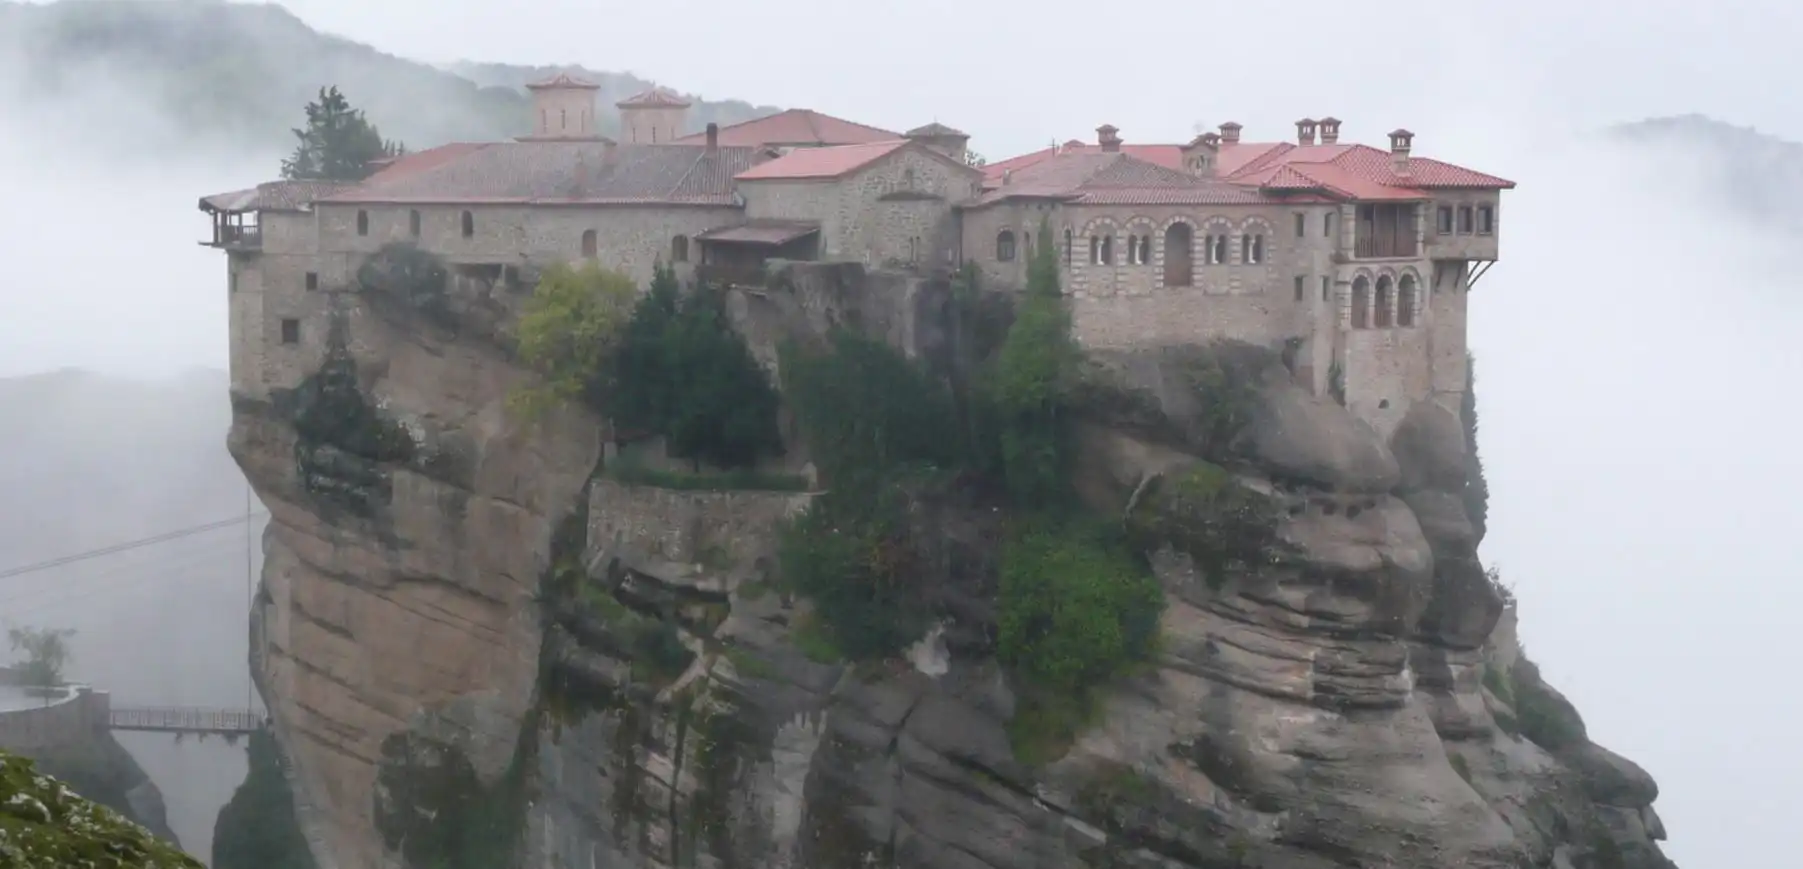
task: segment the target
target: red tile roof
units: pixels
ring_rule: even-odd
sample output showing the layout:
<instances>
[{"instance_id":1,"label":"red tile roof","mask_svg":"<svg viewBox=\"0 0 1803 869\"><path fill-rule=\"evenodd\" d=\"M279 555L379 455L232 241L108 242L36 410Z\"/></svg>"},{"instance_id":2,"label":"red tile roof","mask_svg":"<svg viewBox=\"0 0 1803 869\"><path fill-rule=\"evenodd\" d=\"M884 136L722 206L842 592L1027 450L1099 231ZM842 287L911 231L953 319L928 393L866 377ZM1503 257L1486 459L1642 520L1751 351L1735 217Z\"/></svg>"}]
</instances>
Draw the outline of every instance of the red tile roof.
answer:
<instances>
[{"instance_id":1,"label":"red tile roof","mask_svg":"<svg viewBox=\"0 0 1803 869\"><path fill-rule=\"evenodd\" d=\"M620 108L650 107L660 107L683 108L692 105L689 101L669 89L654 86L648 90L618 102L616 106Z\"/></svg>"},{"instance_id":2,"label":"red tile roof","mask_svg":"<svg viewBox=\"0 0 1803 869\"><path fill-rule=\"evenodd\" d=\"M1408 174L1395 173L1390 152L1358 144L1344 144L1304 146L1281 142L1222 143L1216 165L1220 178L1227 183L1278 193L1293 201L1295 195L1313 193L1340 199L1377 200L1412 200L1424 198L1430 189L1444 188L1513 189L1514 182L1426 157L1410 157ZM997 191L1005 174L1018 183L1022 172L1047 161L1070 156L1102 153L1098 145L1074 141L987 165L984 170L986 188ZM1121 144L1120 152L1146 162L1174 170L1182 170L1182 146L1169 144Z\"/></svg>"},{"instance_id":3,"label":"red tile roof","mask_svg":"<svg viewBox=\"0 0 1803 869\"><path fill-rule=\"evenodd\" d=\"M792 180L837 178L862 168L908 145L908 140L898 139L864 144L796 149L783 156L760 164L738 175L737 180Z\"/></svg>"},{"instance_id":4,"label":"red tile roof","mask_svg":"<svg viewBox=\"0 0 1803 869\"><path fill-rule=\"evenodd\" d=\"M303 180L267 182L253 188L203 197L199 202L200 209L228 213L245 213L267 211L300 211L305 209L313 200L352 188L357 185L351 182Z\"/></svg>"},{"instance_id":5,"label":"red tile roof","mask_svg":"<svg viewBox=\"0 0 1803 869\"><path fill-rule=\"evenodd\" d=\"M944 124L935 121L906 131L905 136L910 138L925 137L963 137L968 138L968 134Z\"/></svg>"},{"instance_id":6,"label":"red tile roof","mask_svg":"<svg viewBox=\"0 0 1803 869\"><path fill-rule=\"evenodd\" d=\"M791 109L773 115L719 128L718 141L720 145L747 146L783 145L802 146L824 146L861 144L902 139L901 134L849 121L806 109ZM705 142L705 133L690 135L677 140L677 144L700 144Z\"/></svg>"},{"instance_id":7,"label":"red tile roof","mask_svg":"<svg viewBox=\"0 0 1803 869\"><path fill-rule=\"evenodd\" d=\"M1007 183L991 187L971 205L978 207L1019 197L1053 198L1076 204L1113 205L1195 205L1254 204L1271 201L1256 188L1231 184L1217 179L1202 178L1145 160L1130 153L1084 149L1065 151L1009 173Z\"/></svg>"},{"instance_id":8,"label":"red tile roof","mask_svg":"<svg viewBox=\"0 0 1803 869\"><path fill-rule=\"evenodd\" d=\"M592 204L650 204L731 206L737 204L732 177L755 164L757 152L752 148L663 145L617 145L606 140L573 141L567 140L448 145L408 156L356 186L319 198L330 203L536 204L549 205Z\"/></svg>"},{"instance_id":9,"label":"red tile roof","mask_svg":"<svg viewBox=\"0 0 1803 869\"><path fill-rule=\"evenodd\" d=\"M598 84L567 73L560 72L547 78L532 82L525 85L528 90L559 88L576 88L593 90L600 89Z\"/></svg>"},{"instance_id":10,"label":"red tile roof","mask_svg":"<svg viewBox=\"0 0 1803 869\"><path fill-rule=\"evenodd\" d=\"M820 227L818 222L778 220L752 220L738 225L708 230L695 236L696 241L732 242L771 245L781 245L818 231Z\"/></svg>"}]
</instances>

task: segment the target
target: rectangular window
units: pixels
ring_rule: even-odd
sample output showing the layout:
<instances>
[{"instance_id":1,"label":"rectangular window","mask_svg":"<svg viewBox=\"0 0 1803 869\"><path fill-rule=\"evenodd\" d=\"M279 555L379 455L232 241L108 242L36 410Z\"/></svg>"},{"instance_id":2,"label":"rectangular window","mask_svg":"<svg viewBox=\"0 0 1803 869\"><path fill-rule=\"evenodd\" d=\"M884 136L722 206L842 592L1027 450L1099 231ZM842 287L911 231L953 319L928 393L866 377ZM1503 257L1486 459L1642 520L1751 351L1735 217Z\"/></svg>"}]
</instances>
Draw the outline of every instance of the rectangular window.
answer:
<instances>
[{"instance_id":1,"label":"rectangular window","mask_svg":"<svg viewBox=\"0 0 1803 869\"><path fill-rule=\"evenodd\" d=\"M1321 279L1321 298L1324 302L1330 300L1331 296L1332 282L1331 276L1323 276Z\"/></svg>"},{"instance_id":2,"label":"rectangular window","mask_svg":"<svg viewBox=\"0 0 1803 869\"><path fill-rule=\"evenodd\" d=\"M1295 236L1299 238L1306 236L1306 226L1307 218L1305 213L1296 213L1294 216Z\"/></svg>"},{"instance_id":3,"label":"rectangular window","mask_svg":"<svg viewBox=\"0 0 1803 869\"><path fill-rule=\"evenodd\" d=\"M1494 233L1495 229L1494 211L1491 206L1485 205L1477 207L1477 230L1478 234L1488 235Z\"/></svg>"},{"instance_id":4,"label":"rectangular window","mask_svg":"<svg viewBox=\"0 0 1803 869\"><path fill-rule=\"evenodd\" d=\"M1457 232L1461 235L1468 235L1472 233L1473 229L1473 211L1471 206L1459 206L1458 211Z\"/></svg>"},{"instance_id":5,"label":"rectangular window","mask_svg":"<svg viewBox=\"0 0 1803 869\"><path fill-rule=\"evenodd\" d=\"M1334 234L1335 216L1334 212L1329 211L1323 215L1323 224L1324 236L1331 238Z\"/></svg>"},{"instance_id":6,"label":"rectangular window","mask_svg":"<svg viewBox=\"0 0 1803 869\"><path fill-rule=\"evenodd\" d=\"M1294 278L1294 299L1297 303L1303 301L1305 296L1305 276L1298 276Z\"/></svg>"},{"instance_id":7,"label":"rectangular window","mask_svg":"<svg viewBox=\"0 0 1803 869\"><path fill-rule=\"evenodd\" d=\"M318 289L318 276L316 272L306 272L304 280L305 289L310 291Z\"/></svg>"},{"instance_id":8,"label":"rectangular window","mask_svg":"<svg viewBox=\"0 0 1803 869\"><path fill-rule=\"evenodd\" d=\"M298 344L300 335L300 324L298 319L285 318L280 321L281 343L287 345Z\"/></svg>"},{"instance_id":9,"label":"rectangular window","mask_svg":"<svg viewBox=\"0 0 1803 869\"><path fill-rule=\"evenodd\" d=\"M1453 210L1451 206L1443 205L1437 208L1437 230L1438 234L1444 235L1453 234Z\"/></svg>"}]
</instances>

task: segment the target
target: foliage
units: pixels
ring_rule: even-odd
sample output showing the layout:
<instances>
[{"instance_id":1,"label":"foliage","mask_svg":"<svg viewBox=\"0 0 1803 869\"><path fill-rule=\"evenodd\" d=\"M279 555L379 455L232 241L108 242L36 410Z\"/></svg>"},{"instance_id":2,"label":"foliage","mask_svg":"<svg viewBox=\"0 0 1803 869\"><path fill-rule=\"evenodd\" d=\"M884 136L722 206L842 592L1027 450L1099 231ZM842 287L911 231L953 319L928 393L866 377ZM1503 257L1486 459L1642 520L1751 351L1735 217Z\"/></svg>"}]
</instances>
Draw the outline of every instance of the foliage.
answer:
<instances>
[{"instance_id":1,"label":"foliage","mask_svg":"<svg viewBox=\"0 0 1803 869\"><path fill-rule=\"evenodd\" d=\"M560 404L584 398L592 401L604 390L609 374L607 366L638 289L629 277L590 262L577 267L560 263L546 270L523 308L516 330L519 358L542 374L542 382L511 397L515 410L533 418Z\"/></svg>"},{"instance_id":2,"label":"foliage","mask_svg":"<svg viewBox=\"0 0 1803 869\"><path fill-rule=\"evenodd\" d=\"M524 727L510 767L492 785L484 785L463 748L402 730L385 738L380 748L376 785L375 826L389 848L399 853L407 865L435 869L489 869L513 865L525 820L527 786L526 777L535 727Z\"/></svg>"},{"instance_id":3,"label":"foliage","mask_svg":"<svg viewBox=\"0 0 1803 869\"><path fill-rule=\"evenodd\" d=\"M295 817L293 797L282 769L274 736L266 729L251 732L247 748L248 770L246 778L219 812L215 826L211 866L215 869L313 869L315 864Z\"/></svg>"},{"instance_id":4,"label":"foliage","mask_svg":"<svg viewBox=\"0 0 1803 869\"><path fill-rule=\"evenodd\" d=\"M1468 350L1466 357L1467 373L1465 389L1461 399L1460 417L1464 427L1467 445L1467 478L1462 497L1468 518L1472 523L1480 539L1486 531L1489 492L1478 447L1478 420L1475 391L1475 358Z\"/></svg>"},{"instance_id":5,"label":"foliage","mask_svg":"<svg viewBox=\"0 0 1803 869\"><path fill-rule=\"evenodd\" d=\"M201 869L202 864L111 810L82 798L63 784L38 772L31 762L0 751L0 866L39 867L112 867L116 869Z\"/></svg>"},{"instance_id":6,"label":"foliage","mask_svg":"<svg viewBox=\"0 0 1803 869\"><path fill-rule=\"evenodd\" d=\"M778 553L785 584L812 599L817 617L807 628L818 633L814 647L832 649L851 660L867 660L891 656L919 638L928 625L928 614L914 584L915 548L908 520L911 495L899 483L871 481L869 488L835 489L820 496L801 515L781 529Z\"/></svg>"},{"instance_id":7,"label":"foliage","mask_svg":"<svg viewBox=\"0 0 1803 869\"><path fill-rule=\"evenodd\" d=\"M780 358L783 386L819 470L836 486L875 479L906 465L927 465L948 469L956 466L960 457L957 439L946 434L958 430L950 391L882 341L841 329L832 334L827 352L807 350L793 344L782 347Z\"/></svg>"},{"instance_id":8,"label":"foliage","mask_svg":"<svg viewBox=\"0 0 1803 869\"><path fill-rule=\"evenodd\" d=\"M8 639L13 651L25 656L18 670L28 686L39 688L53 688L63 684L63 670L70 656L68 641L76 633L69 629L40 629L13 627L8 630Z\"/></svg>"},{"instance_id":9,"label":"foliage","mask_svg":"<svg viewBox=\"0 0 1803 869\"><path fill-rule=\"evenodd\" d=\"M1072 335L1070 316L1059 293L1057 255L1049 224L1042 220L1029 268L1028 286L1003 343L985 393L995 416L1004 480L1015 503L1023 505L1056 504L1066 499L1070 448L1067 415L1082 356Z\"/></svg>"},{"instance_id":10,"label":"foliage","mask_svg":"<svg viewBox=\"0 0 1803 869\"><path fill-rule=\"evenodd\" d=\"M317 100L305 105L306 126L292 131L298 141L292 156L282 162L282 178L304 180L360 181L372 173L374 161L404 154L404 146L383 139L377 127L369 122L362 111L354 108L336 86L320 88Z\"/></svg>"},{"instance_id":11,"label":"foliage","mask_svg":"<svg viewBox=\"0 0 1803 869\"><path fill-rule=\"evenodd\" d=\"M609 463L602 473L606 478L622 483L685 491L748 491L801 492L808 490L808 479L802 475L739 469L720 471L676 471L649 467L640 462L628 460L616 460Z\"/></svg>"},{"instance_id":12,"label":"foliage","mask_svg":"<svg viewBox=\"0 0 1803 869\"><path fill-rule=\"evenodd\" d=\"M580 589L581 600L589 610L606 624L609 633L618 643L618 651L628 659L634 679L651 684L667 684L681 675L693 661L695 655L682 641L677 627L664 619L641 614L622 603L609 589L593 582L585 582Z\"/></svg>"},{"instance_id":13,"label":"foliage","mask_svg":"<svg viewBox=\"0 0 1803 869\"><path fill-rule=\"evenodd\" d=\"M1231 570L1255 567L1269 562L1283 546L1277 533L1278 507L1271 498L1238 483L1231 473L1214 464L1199 462L1189 468L1149 483L1127 518L1129 532L1142 548L1150 549L1166 543L1189 555L1197 570L1213 589L1223 586Z\"/></svg>"},{"instance_id":14,"label":"foliage","mask_svg":"<svg viewBox=\"0 0 1803 869\"><path fill-rule=\"evenodd\" d=\"M964 157L966 165L975 168L984 168L987 164L987 158L981 154L973 150L966 149Z\"/></svg>"},{"instance_id":15,"label":"foliage","mask_svg":"<svg viewBox=\"0 0 1803 869\"><path fill-rule=\"evenodd\" d=\"M768 375L728 318L724 294L715 287L699 286L685 297L680 294L673 268L659 263L648 293L638 302L621 335L602 405L623 429L663 433L671 453L722 468L751 467L762 457L782 453L782 441L778 421L780 400Z\"/></svg>"},{"instance_id":16,"label":"foliage","mask_svg":"<svg viewBox=\"0 0 1803 869\"><path fill-rule=\"evenodd\" d=\"M998 657L1026 688L1024 710L1013 723L1017 750L1030 760L1046 759L1044 747L1069 738L1087 717L1093 690L1145 660L1154 650L1165 599L1161 587L1144 562L1133 555L1113 533L1077 520L1039 520L1028 522L1008 539L1003 553L999 613Z\"/></svg>"}]
</instances>

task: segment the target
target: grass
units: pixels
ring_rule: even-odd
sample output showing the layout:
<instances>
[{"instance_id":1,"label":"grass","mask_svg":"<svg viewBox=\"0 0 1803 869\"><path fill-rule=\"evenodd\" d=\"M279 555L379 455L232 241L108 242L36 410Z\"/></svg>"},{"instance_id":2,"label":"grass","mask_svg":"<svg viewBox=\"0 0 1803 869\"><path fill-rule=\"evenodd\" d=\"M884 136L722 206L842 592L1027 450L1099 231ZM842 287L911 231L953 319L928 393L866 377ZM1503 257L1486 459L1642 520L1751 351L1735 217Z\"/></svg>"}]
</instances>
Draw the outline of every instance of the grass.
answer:
<instances>
[{"instance_id":1,"label":"grass","mask_svg":"<svg viewBox=\"0 0 1803 869\"><path fill-rule=\"evenodd\" d=\"M806 492L809 488L807 477L800 474L766 472L746 469L722 471L686 471L652 468L638 462L629 460L616 460L603 468L602 476L619 483L685 491L738 491Z\"/></svg>"}]
</instances>

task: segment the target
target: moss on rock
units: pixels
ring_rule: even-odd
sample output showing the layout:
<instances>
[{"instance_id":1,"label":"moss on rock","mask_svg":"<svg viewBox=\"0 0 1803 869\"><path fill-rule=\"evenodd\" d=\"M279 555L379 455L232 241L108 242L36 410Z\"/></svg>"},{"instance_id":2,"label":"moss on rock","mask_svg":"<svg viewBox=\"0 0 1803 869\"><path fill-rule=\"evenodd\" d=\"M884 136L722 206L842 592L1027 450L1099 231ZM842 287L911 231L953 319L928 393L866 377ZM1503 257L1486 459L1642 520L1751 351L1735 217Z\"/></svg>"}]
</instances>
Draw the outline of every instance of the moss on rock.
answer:
<instances>
[{"instance_id":1,"label":"moss on rock","mask_svg":"<svg viewBox=\"0 0 1803 869\"><path fill-rule=\"evenodd\" d=\"M0 752L0 865L25 869L75 867L105 869L201 869L202 864L112 810L81 798L58 780L38 773L31 762Z\"/></svg>"},{"instance_id":2,"label":"moss on rock","mask_svg":"<svg viewBox=\"0 0 1803 869\"><path fill-rule=\"evenodd\" d=\"M1200 573L1213 589L1223 586L1230 569L1255 567L1270 562L1280 546L1277 530L1280 509L1271 497L1240 484L1229 471L1211 463L1200 462L1150 482L1130 510L1127 527L1138 543L1149 550L1166 544L1189 555Z\"/></svg>"}]
</instances>

